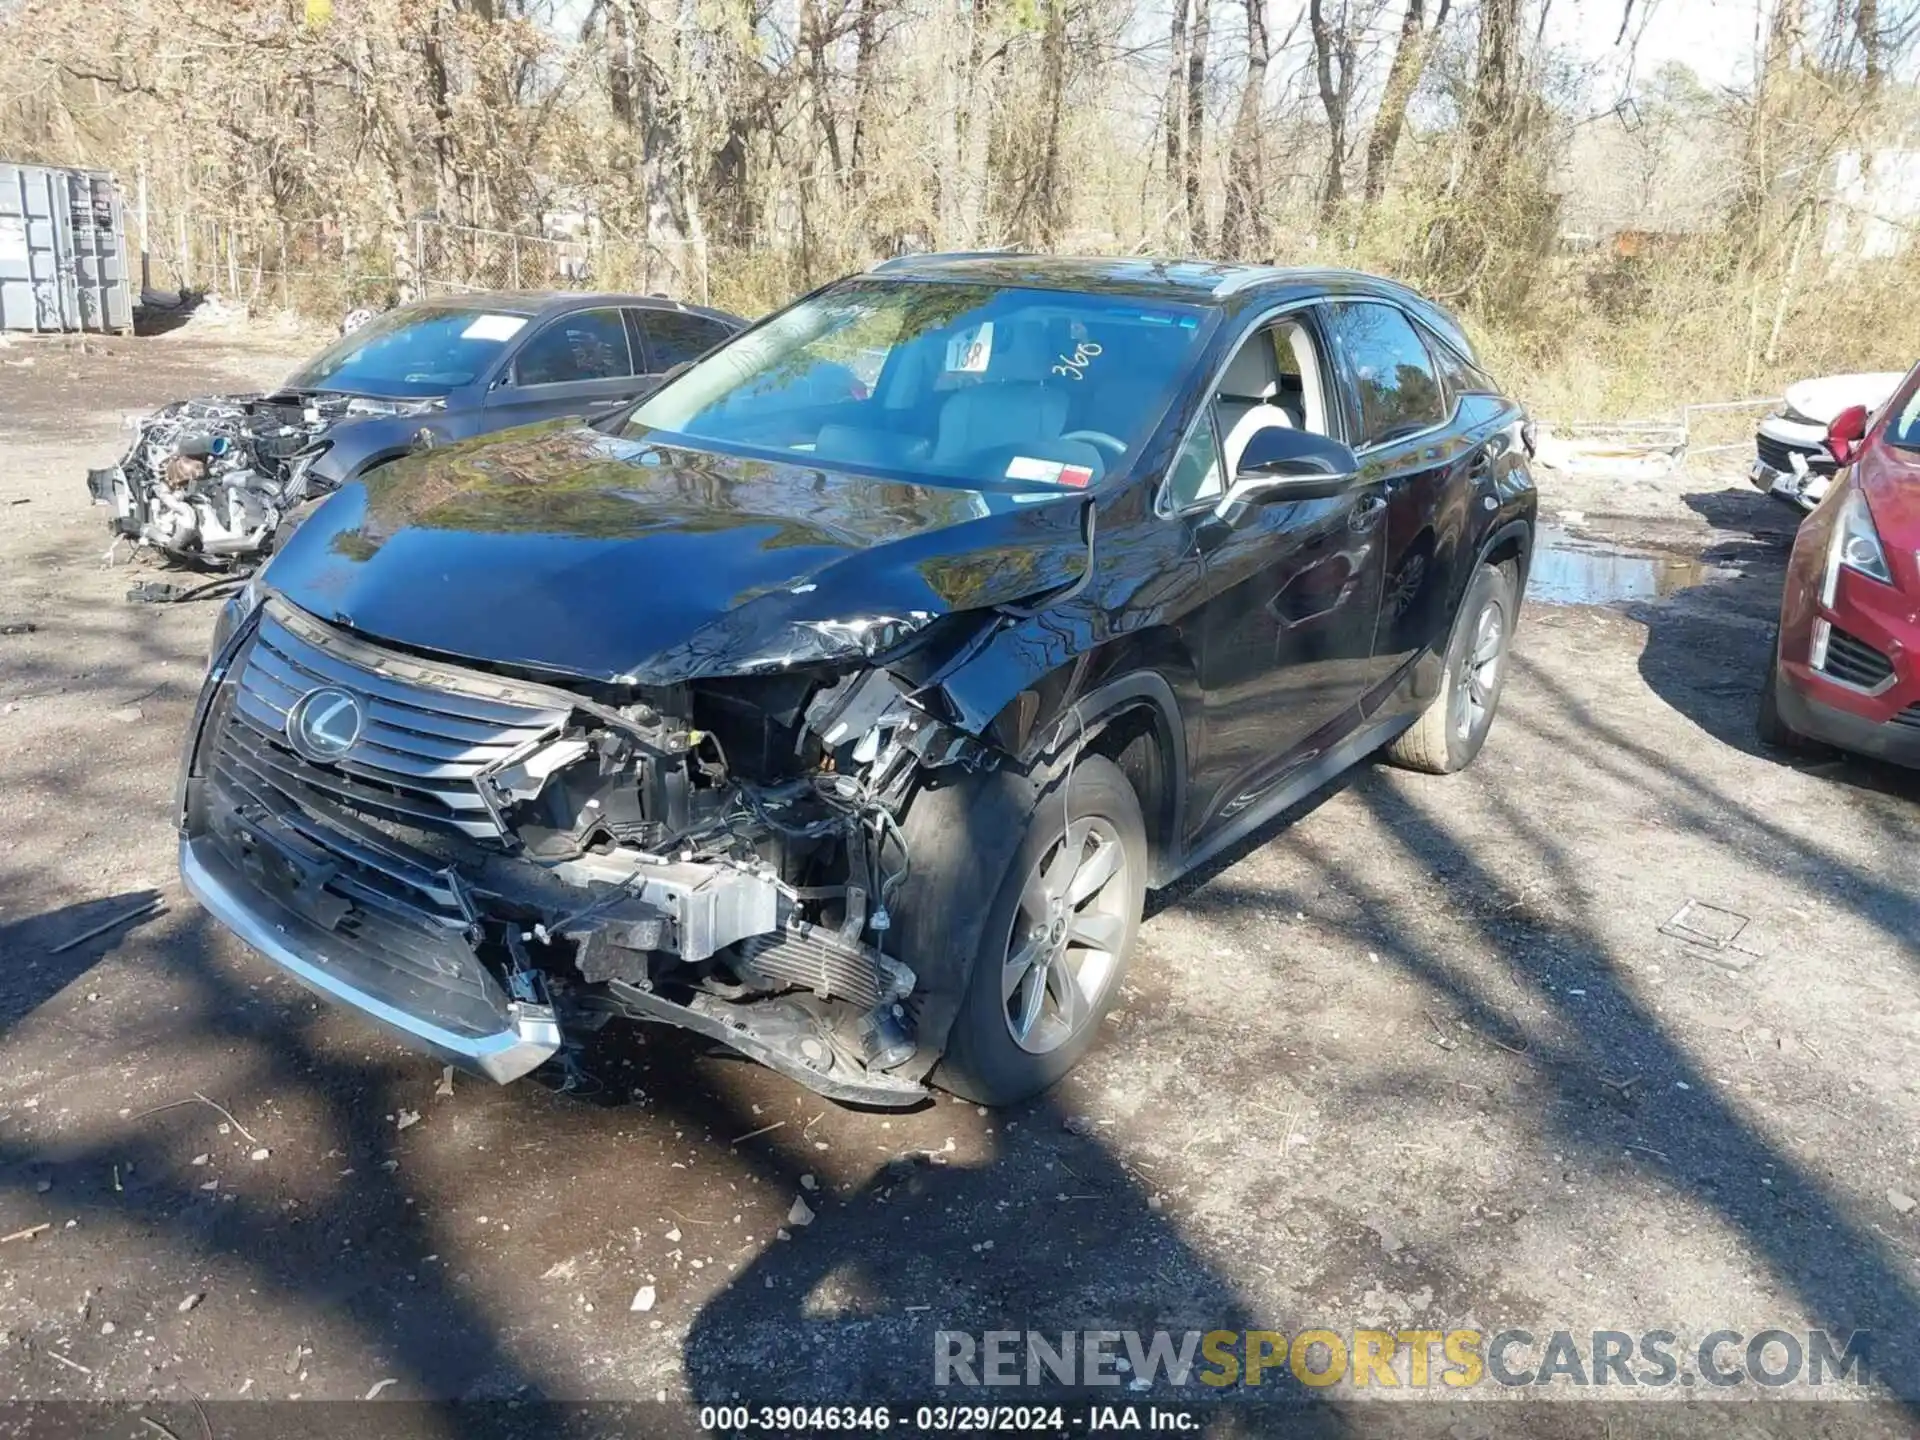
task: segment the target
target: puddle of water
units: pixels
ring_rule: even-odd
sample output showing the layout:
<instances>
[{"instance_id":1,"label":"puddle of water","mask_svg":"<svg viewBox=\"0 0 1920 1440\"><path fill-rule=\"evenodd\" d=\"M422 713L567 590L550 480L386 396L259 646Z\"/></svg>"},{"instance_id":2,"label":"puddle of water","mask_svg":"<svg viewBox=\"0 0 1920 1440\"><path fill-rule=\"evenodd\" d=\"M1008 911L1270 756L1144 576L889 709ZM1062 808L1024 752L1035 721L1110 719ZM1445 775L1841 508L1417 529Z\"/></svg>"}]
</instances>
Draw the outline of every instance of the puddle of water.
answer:
<instances>
[{"instance_id":1,"label":"puddle of water","mask_svg":"<svg viewBox=\"0 0 1920 1440\"><path fill-rule=\"evenodd\" d=\"M1573 533L1556 526L1540 526L1526 586L1528 601L1553 605L1596 605L1658 598L1710 579L1717 572L1698 560L1640 550Z\"/></svg>"}]
</instances>

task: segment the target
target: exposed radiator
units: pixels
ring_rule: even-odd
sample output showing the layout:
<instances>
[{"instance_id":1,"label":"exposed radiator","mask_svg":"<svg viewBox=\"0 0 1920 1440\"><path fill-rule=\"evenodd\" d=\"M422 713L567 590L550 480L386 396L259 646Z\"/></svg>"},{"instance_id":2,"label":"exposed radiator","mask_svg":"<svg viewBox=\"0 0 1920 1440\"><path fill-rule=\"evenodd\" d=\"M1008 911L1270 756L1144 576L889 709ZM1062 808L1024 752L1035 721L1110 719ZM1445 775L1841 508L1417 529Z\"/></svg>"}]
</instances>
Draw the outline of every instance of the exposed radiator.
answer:
<instances>
[{"instance_id":1,"label":"exposed radiator","mask_svg":"<svg viewBox=\"0 0 1920 1440\"><path fill-rule=\"evenodd\" d=\"M776 931L753 936L741 941L733 952L733 964L745 980L806 987L826 998L846 999L869 1008L904 995L913 985L913 975L905 966L864 945L845 939L829 928L801 923Z\"/></svg>"}]
</instances>

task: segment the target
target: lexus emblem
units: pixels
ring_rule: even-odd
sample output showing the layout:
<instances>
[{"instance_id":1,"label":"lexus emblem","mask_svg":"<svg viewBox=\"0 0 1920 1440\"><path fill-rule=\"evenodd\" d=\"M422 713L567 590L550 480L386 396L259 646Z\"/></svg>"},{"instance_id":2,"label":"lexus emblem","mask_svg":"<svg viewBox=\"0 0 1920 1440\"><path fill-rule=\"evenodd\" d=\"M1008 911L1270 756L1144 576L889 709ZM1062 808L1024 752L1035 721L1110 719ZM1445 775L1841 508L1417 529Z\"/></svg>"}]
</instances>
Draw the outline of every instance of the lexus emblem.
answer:
<instances>
[{"instance_id":1,"label":"lexus emblem","mask_svg":"<svg viewBox=\"0 0 1920 1440\"><path fill-rule=\"evenodd\" d=\"M366 719L365 703L355 694L337 687L324 687L310 691L297 701L286 717L286 734L294 749L308 759L323 763L337 761L346 755L360 739Z\"/></svg>"}]
</instances>

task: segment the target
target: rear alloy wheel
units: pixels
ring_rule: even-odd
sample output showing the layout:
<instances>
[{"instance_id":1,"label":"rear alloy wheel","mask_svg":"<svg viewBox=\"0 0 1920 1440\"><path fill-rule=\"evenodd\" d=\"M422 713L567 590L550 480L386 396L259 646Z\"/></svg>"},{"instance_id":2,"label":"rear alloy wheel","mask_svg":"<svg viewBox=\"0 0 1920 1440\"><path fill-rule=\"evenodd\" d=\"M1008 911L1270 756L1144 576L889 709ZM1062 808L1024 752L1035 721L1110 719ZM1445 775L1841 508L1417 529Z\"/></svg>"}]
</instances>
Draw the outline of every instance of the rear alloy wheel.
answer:
<instances>
[{"instance_id":1,"label":"rear alloy wheel","mask_svg":"<svg viewBox=\"0 0 1920 1440\"><path fill-rule=\"evenodd\" d=\"M1481 565L1469 583L1445 654L1441 690L1418 720L1386 749L1386 757L1394 764L1424 773L1451 774L1470 765L1483 745L1497 711L1517 609L1514 578L1507 567Z\"/></svg>"},{"instance_id":2,"label":"rear alloy wheel","mask_svg":"<svg viewBox=\"0 0 1920 1440\"><path fill-rule=\"evenodd\" d=\"M1484 735L1489 727L1497 698L1506 649L1506 620L1498 605L1487 605L1480 611L1468 649L1462 658L1459 681L1452 689L1452 723L1455 738L1463 743Z\"/></svg>"},{"instance_id":3,"label":"rear alloy wheel","mask_svg":"<svg viewBox=\"0 0 1920 1440\"><path fill-rule=\"evenodd\" d=\"M1102 756L1085 756L1075 761L1070 775L1038 798L1012 863L1002 875L962 1006L956 1016L936 1081L955 1093L984 1104L1007 1105L1027 1098L1061 1079L1093 1044L1129 963L1142 912L1147 862L1144 827L1135 793L1118 767Z\"/></svg>"}]
</instances>

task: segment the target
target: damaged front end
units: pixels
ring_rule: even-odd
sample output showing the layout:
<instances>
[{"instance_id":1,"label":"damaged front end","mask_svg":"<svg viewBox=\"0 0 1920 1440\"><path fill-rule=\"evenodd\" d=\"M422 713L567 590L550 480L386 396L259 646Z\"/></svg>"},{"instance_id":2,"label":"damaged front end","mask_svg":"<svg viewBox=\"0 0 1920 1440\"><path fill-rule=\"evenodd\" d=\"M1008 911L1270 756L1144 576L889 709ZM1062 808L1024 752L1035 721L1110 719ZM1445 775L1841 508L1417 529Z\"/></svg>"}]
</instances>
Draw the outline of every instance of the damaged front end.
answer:
<instances>
[{"instance_id":1,"label":"damaged front end","mask_svg":"<svg viewBox=\"0 0 1920 1440\"><path fill-rule=\"evenodd\" d=\"M109 527L116 536L174 558L223 569L253 563L271 551L283 520L309 493L309 466L327 447L326 432L339 421L362 414L390 413L390 402L340 395L275 394L214 397L173 402L139 421L135 441L117 464L88 472L88 487L94 503L111 509Z\"/></svg>"},{"instance_id":2,"label":"damaged front end","mask_svg":"<svg viewBox=\"0 0 1920 1440\"><path fill-rule=\"evenodd\" d=\"M916 791L941 776L995 766L998 753L926 709L906 680L869 659L871 636L833 633L774 671L649 683L570 682L565 688L389 649L271 597L219 648L182 769L182 870L189 886L216 916L309 987L359 1008L418 1046L501 1082L569 1053L569 1038L615 1017L674 1024L720 1042L834 1099L893 1107L918 1102L937 1052L918 1043L916 977L908 958L889 953L890 905L911 864L901 821ZM895 641L926 617L886 622Z\"/></svg>"}]
</instances>

